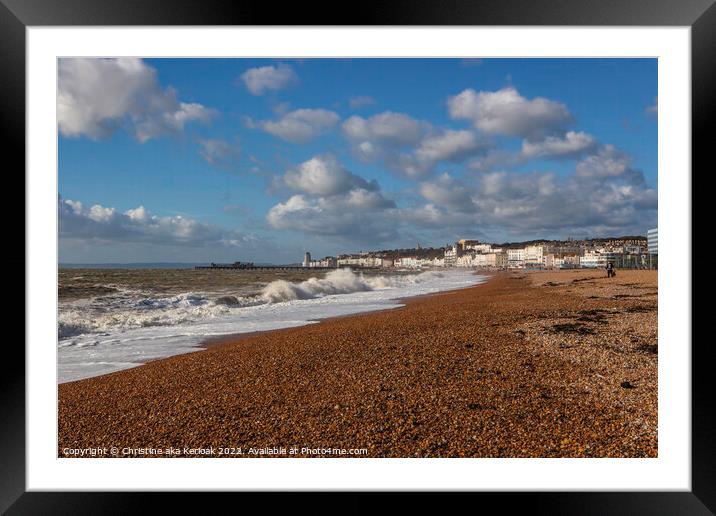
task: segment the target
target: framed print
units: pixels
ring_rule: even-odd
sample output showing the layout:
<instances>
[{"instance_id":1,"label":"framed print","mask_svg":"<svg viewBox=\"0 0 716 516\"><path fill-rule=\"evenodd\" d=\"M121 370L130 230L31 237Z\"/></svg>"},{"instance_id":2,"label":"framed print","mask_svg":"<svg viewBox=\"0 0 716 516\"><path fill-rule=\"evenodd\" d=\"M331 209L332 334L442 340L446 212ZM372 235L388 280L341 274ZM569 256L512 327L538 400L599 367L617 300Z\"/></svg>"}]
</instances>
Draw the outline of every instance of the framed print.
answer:
<instances>
[{"instance_id":1,"label":"framed print","mask_svg":"<svg viewBox=\"0 0 716 516\"><path fill-rule=\"evenodd\" d=\"M148 3L136 9L102 2L2 2L3 119L8 121L8 147L25 171L26 353L14 347L3 382L5 423L2 507L10 513L138 511L134 491L474 491L490 497L515 496L545 513L709 513L714 510L713 421L705 351L691 340L691 168L704 156L712 108L715 7L709 2L633 2L626 6L539 2L453 2L450 9L421 3L362 9L346 24L292 7L276 12L251 4ZM353 493L347 506L353 512L371 503L368 493ZM20 265L12 251L8 270Z\"/></svg>"}]
</instances>

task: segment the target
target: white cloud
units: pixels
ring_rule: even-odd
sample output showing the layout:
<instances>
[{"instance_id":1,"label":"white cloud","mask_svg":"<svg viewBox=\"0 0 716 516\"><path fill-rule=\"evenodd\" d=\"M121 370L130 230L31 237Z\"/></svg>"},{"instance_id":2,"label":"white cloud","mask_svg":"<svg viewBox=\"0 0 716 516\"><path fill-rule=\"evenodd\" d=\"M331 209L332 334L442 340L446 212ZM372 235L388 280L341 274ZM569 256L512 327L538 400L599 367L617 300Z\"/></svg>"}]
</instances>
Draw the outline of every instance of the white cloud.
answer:
<instances>
[{"instance_id":1,"label":"white cloud","mask_svg":"<svg viewBox=\"0 0 716 516\"><path fill-rule=\"evenodd\" d=\"M576 175L585 179L595 179L599 180L607 178L621 178L632 182L643 183L643 174L631 168L631 158L623 152L612 145L604 145L599 149L597 153L586 157L577 163L576 168Z\"/></svg>"},{"instance_id":2,"label":"white cloud","mask_svg":"<svg viewBox=\"0 0 716 516\"><path fill-rule=\"evenodd\" d=\"M574 179L559 180L549 174L539 173L526 175L514 173L482 176L482 181L472 194L474 205L473 211L460 211L448 205L439 207L429 201L425 206L405 211L412 223L425 228L440 228L444 231L471 231L478 229L488 234L497 235L511 234L523 238L580 236L634 233L639 234L656 221L656 191L650 188L610 183L600 184L597 188L589 189Z\"/></svg>"},{"instance_id":3,"label":"white cloud","mask_svg":"<svg viewBox=\"0 0 716 516\"><path fill-rule=\"evenodd\" d=\"M179 215L162 217L153 215L142 206L122 212L113 207L107 207L97 204L86 209L81 202L60 198L58 203L59 235L61 240L74 240L135 243L145 243L159 245L173 245L198 247L219 245L226 246L239 246L244 243L252 241L252 237Z\"/></svg>"},{"instance_id":4,"label":"white cloud","mask_svg":"<svg viewBox=\"0 0 716 516\"><path fill-rule=\"evenodd\" d=\"M455 179L445 172L434 181L430 182L423 182L420 186L420 194L428 201L437 205L450 208L455 211L462 212L474 210L474 205L471 198L469 190L459 181Z\"/></svg>"},{"instance_id":5,"label":"white cloud","mask_svg":"<svg viewBox=\"0 0 716 516\"><path fill-rule=\"evenodd\" d=\"M299 144L307 142L327 132L337 125L340 120L339 115L334 112L323 109L299 109L285 114L276 121L248 121L250 127L258 127L269 133L286 141Z\"/></svg>"},{"instance_id":6,"label":"white cloud","mask_svg":"<svg viewBox=\"0 0 716 516\"><path fill-rule=\"evenodd\" d=\"M524 173L499 171L483 173L475 178L476 183L469 186L445 174L435 181L423 183L419 191L426 203L400 212L412 223L425 228L442 228L446 231L460 229L464 232L477 228L488 234L513 234L521 238L528 237L582 236L599 234L642 233L646 227L656 222L657 192L647 185L642 172L631 168L629 157L612 146L605 146L596 153L579 162L572 175L561 177L549 172Z\"/></svg>"},{"instance_id":7,"label":"white cloud","mask_svg":"<svg viewBox=\"0 0 716 516\"><path fill-rule=\"evenodd\" d=\"M300 194L292 196L285 202L277 204L268 211L267 218L269 224L276 229L293 230L308 234L338 237L348 242L384 242L396 238L397 232L389 214L395 209L395 203L386 199L378 192L373 192L357 189L344 195L312 198Z\"/></svg>"},{"instance_id":8,"label":"white cloud","mask_svg":"<svg viewBox=\"0 0 716 516\"><path fill-rule=\"evenodd\" d=\"M343 168L334 157L330 155L317 156L299 165L296 169L287 171L283 178L285 185L296 191L321 196L327 196L346 193L355 188L366 190L377 190L378 186L375 182L369 182Z\"/></svg>"},{"instance_id":9,"label":"white cloud","mask_svg":"<svg viewBox=\"0 0 716 516\"><path fill-rule=\"evenodd\" d=\"M524 138L531 141L540 140L550 135L561 134L575 121L564 104L540 97L529 100L519 94L515 88L507 87L494 92L468 89L448 99L448 108L450 116L454 119L467 119L478 129L488 135L504 135Z\"/></svg>"},{"instance_id":10,"label":"white cloud","mask_svg":"<svg viewBox=\"0 0 716 516\"><path fill-rule=\"evenodd\" d=\"M458 131L452 130L444 130L427 136L419 145L415 151L416 157L423 161L458 161L474 152L477 149L485 145L476 136L473 132L462 130Z\"/></svg>"},{"instance_id":11,"label":"white cloud","mask_svg":"<svg viewBox=\"0 0 716 516\"><path fill-rule=\"evenodd\" d=\"M182 131L187 124L194 121L207 123L216 112L198 103L182 102L178 100L176 91L171 88L162 89L157 78L156 70L137 58L102 59L98 58L61 58L58 65L58 88L57 109L59 133L67 137L86 136L93 139L106 138L122 127L141 142L157 137Z\"/></svg>"},{"instance_id":12,"label":"white cloud","mask_svg":"<svg viewBox=\"0 0 716 516\"><path fill-rule=\"evenodd\" d=\"M417 190L418 198L411 200L408 206L399 207L382 193L375 182L369 183L342 168L333 158L317 157L286 173L282 182L296 193L271 208L267 215L268 224L274 228L375 245L424 231L439 239L441 235L482 234L499 238L512 234L516 239L546 237L640 233L656 221L657 193L647 185L642 172L631 167L629 157L612 146L604 146L577 163L572 175L562 176L549 172L485 172L466 180L447 173L419 183Z\"/></svg>"},{"instance_id":13,"label":"white cloud","mask_svg":"<svg viewBox=\"0 0 716 516\"><path fill-rule=\"evenodd\" d=\"M407 115L388 111L371 117L367 119L359 116L352 116L343 123L343 132L350 140L357 143L368 142L391 145L401 145L416 144L430 126Z\"/></svg>"},{"instance_id":14,"label":"white cloud","mask_svg":"<svg viewBox=\"0 0 716 516\"><path fill-rule=\"evenodd\" d=\"M401 224L416 227L420 229L428 229L439 230L433 237L438 238L444 238L448 233L458 232L474 234L476 230L476 218L474 214L452 210L444 207L439 207L432 203L428 203L422 206L404 208L399 210L399 217L396 217Z\"/></svg>"},{"instance_id":15,"label":"white cloud","mask_svg":"<svg viewBox=\"0 0 716 516\"><path fill-rule=\"evenodd\" d=\"M298 79L292 67L286 64L280 64L277 66L267 66L249 69L240 76L249 92L255 95L262 95L268 91L277 91L285 88Z\"/></svg>"},{"instance_id":16,"label":"white cloud","mask_svg":"<svg viewBox=\"0 0 716 516\"><path fill-rule=\"evenodd\" d=\"M308 234L339 237L347 241L376 242L389 240L397 235L389 214L396 210L395 202L385 197L374 180L370 182L346 170L331 156L319 156L305 162L295 169L287 172L283 178L283 183L293 190L300 193L293 195L287 200L272 207L267 214L268 224L277 229L293 230Z\"/></svg>"},{"instance_id":17,"label":"white cloud","mask_svg":"<svg viewBox=\"0 0 716 516\"><path fill-rule=\"evenodd\" d=\"M412 152L401 155L398 162L400 170L407 176L411 178L417 178L422 177L432 171L438 162L443 161L458 163L468 157L484 151L487 147L487 143L478 139L472 131L434 130L425 137Z\"/></svg>"},{"instance_id":18,"label":"white cloud","mask_svg":"<svg viewBox=\"0 0 716 516\"><path fill-rule=\"evenodd\" d=\"M482 152L487 146L486 142L482 141L471 131L436 128L426 122L420 121L401 113L385 112L368 118L353 116L344 122L342 128L344 134L352 144L354 154L360 159L366 162L382 161L391 169L397 171L410 178L418 178L423 177L432 171L437 163L441 161L460 162L469 156Z\"/></svg>"},{"instance_id":19,"label":"white cloud","mask_svg":"<svg viewBox=\"0 0 716 516\"><path fill-rule=\"evenodd\" d=\"M579 132L569 131L563 137L553 136L548 136L544 140L532 142L525 140L522 146L521 157L526 158L536 158L543 157L564 158L575 157L583 153L594 149L597 145L596 139L592 136L584 132Z\"/></svg>"}]
</instances>

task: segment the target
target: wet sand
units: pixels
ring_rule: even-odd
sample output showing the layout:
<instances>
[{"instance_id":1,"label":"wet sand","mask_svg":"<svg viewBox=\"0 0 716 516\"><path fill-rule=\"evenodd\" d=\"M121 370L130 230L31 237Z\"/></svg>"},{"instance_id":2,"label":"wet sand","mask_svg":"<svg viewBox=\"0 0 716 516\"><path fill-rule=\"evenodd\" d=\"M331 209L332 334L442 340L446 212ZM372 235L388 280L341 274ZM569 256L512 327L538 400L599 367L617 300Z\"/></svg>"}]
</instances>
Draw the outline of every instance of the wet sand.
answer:
<instances>
[{"instance_id":1,"label":"wet sand","mask_svg":"<svg viewBox=\"0 0 716 516\"><path fill-rule=\"evenodd\" d=\"M327 320L312 325L257 334L215 344L201 352L171 357L108 375L59 385L59 457L65 448L177 448L180 456L194 456L184 449L240 447L247 458L249 448L299 448L367 449L367 457L657 457L657 271L617 271L617 278L607 279L604 271L500 272L484 285L408 300L407 307Z\"/></svg>"}]
</instances>

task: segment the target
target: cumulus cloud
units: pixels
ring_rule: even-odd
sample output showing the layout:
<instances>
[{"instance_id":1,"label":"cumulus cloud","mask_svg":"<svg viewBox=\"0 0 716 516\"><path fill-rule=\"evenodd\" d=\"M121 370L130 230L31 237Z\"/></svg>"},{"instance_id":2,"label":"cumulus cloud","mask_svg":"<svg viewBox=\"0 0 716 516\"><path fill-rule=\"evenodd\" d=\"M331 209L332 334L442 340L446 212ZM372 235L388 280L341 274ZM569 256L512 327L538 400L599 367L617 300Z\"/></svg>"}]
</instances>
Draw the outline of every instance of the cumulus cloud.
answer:
<instances>
[{"instance_id":1,"label":"cumulus cloud","mask_svg":"<svg viewBox=\"0 0 716 516\"><path fill-rule=\"evenodd\" d=\"M368 118L353 116L344 122L342 128L344 135L352 143L354 155L366 162L383 161L389 168L400 172L410 178L420 178L430 173L439 161L459 162L470 156L483 151L488 146L471 131L436 128L429 123L417 120L405 114L390 112L385 112Z\"/></svg>"},{"instance_id":2,"label":"cumulus cloud","mask_svg":"<svg viewBox=\"0 0 716 516\"><path fill-rule=\"evenodd\" d=\"M592 234L597 227L612 232L639 230L656 218L656 192L642 184L628 184L612 179L587 183L577 175L561 180L552 174L546 173L520 174L492 173L482 178L482 183L476 201L481 220L485 224L504 227L521 234L545 234L564 233Z\"/></svg>"},{"instance_id":3,"label":"cumulus cloud","mask_svg":"<svg viewBox=\"0 0 716 516\"><path fill-rule=\"evenodd\" d=\"M349 242L385 242L396 238L398 234L390 219L390 213L395 207L394 203L384 198L377 192L369 192L365 191L351 191L348 195L312 198L299 194L291 197L285 202L277 204L268 211L267 218L269 224L276 229L286 229L314 235L335 236Z\"/></svg>"},{"instance_id":4,"label":"cumulus cloud","mask_svg":"<svg viewBox=\"0 0 716 516\"><path fill-rule=\"evenodd\" d=\"M479 148L484 145L476 136L473 132L462 130L443 130L429 135L421 141L415 152L416 157L422 160L435 162L440 161L460 161L465 157L473 153L475 149Z\"/></svg>"},{"instance_id":5,"label":"cumulus cloud","mask_svg":"<svg viewBox=\"0 0 716 516\"><path fill-rule=\"evenodd\" d=\"M344 122L342 128L344 133L352 142L372 142L377 144L400 145L416 144L430 127L427 123L419 121L407 115L388 111L368 118L357 116L352 116Z\"/></svg>"},{"instance_id":6,"label":"cumulus cloud","mask_svg":"<svg viewBox=\"0 0 716 516\"><path fill-rule=\"evenodd\" d=\"M283 185L293 191L289 198L271 207L266 219L273 228L376 245L416 232L426 231L438 238L443 234L476 233L523 238L541 236L596 235L639 232L656 221L657 192L647 185L642 172L632 167L630 158L614 146L603 145L579 161L570 175L563 176L548 172L487 171L466 180L447 173L419 183L416 192L418 196L407 206L399 207L383 194L376 182L369 182L345 169L331 156L318 156L288 171L282 178Z\"/></svg>"},{"instance_id":7,"label":"cumulus cloud","mask_svg":"<svg viewBox=\"0 0 716 516\"><path fill-rule=\"evenodd\" d=\"M583 179L602 180L607 178L620 179L633 184L644 184L644 178L642 172L631 168L631 158L625 153L621 151L612 145L604 145L599 149L597 153L586 157L577 163L576 168L576 175Z\"/></svg>"},{"instance_id":8,"label":"cumulus cloud","mask_svg":"<svg viewBox=\"0 0 716 516\"><path fill-rule=\"evenodd\" d=\"M60 239L69 239L93 241L118 242L198 247L209 246L241 246L252 241L252 237L179 215L161 217L152 214L142 206L122 212L113 207L107 207L97 204L87 207L80 202L60 197L58 203L59 233Z\"/></svg>"},{"instance_id":9,"label":"cumulus cloud","mask_svg":"<svg viewBox=\"0 0 716 516\"><path fill-rule=\"evenodd\" d=\"M375 181L369 182L345 169L332 155L314 157L299 165L296 169L287 171L284 176L284 183L293 190L315 195L326 196L340 194L348 192L355 188L370 191L374 191L379 188Z\"/></svg>"},{"instance_id":10,"label":"cumulus cloud","mask_svg":"<svg viewBox=\"0 0 716 516\"><path fill-rule=\"evenodd\" d=\"M478 231L475 215L469 213L457 211L448 208L437 206L432 203L428 203L422 206L414 206L400 209L398 219L401 224L410 227L414 227L420 230L439 230L435 235L436 238L443 238L448 232L451 234L468 232L473 235Z\"/></svg>"},{"instance_id":11,"label":"cumulus cloud","mask_svg":"<svg viewBox=\"0 0 716 516\"><path fill-rule=\"evenodd\" d=\"M438 162L444 161L458 163L464 160L468 157L484 151L488 146L487 142L481 141L472 131L440 130L434 130L423 138L412 152L402 154L398 160L398 168L406 175L411 178L420 178L432 171Z\"/></svg>"},{"instance_id":12,"label":"cumulus cloud","mask_svg":"<svg viewBox=\"0 0 716 516\"><path fill-rule=\"evenodd\" d=\"M448 99L448 110L452 119L467 119L478 129L487 135L502 135L525 138L530 141L537 141L551 135L561 134L575 121L564 104L541 97L537 97L530 100L520 95L514 87L507 87L497 91L476 91L468 88L459 94Z\"/></svg>"},{"instance_id":13,"label":"cumulus cloud","mask_svg":"<svg viewBox=\"0 0 716 516\"><path fill-rule=\"evenodd\" d=\"M241 75L241 79L244 83L248 91L254 95L262 95L268 91L277 91L285 88L297 80L297 76L291 66L286 64L280 64L277 66L268 66L253 68L246 71Z\"/></svg>"},{"instance_id":14,"label":"cumulus cloud","mask_svg":"<svg viewBox=\"0 0 716 516\"><path fill-rule=\"evenodd\" d=\"M437 205L450 208L455 211L462 212L468 212L474 210L474 205L469 191L463 183L451 177L448 173L444 173L434 181L430 182L423 182L420 186L420 194L428 201Z\"/></svg>"},{"instance_id":15,"label":"cumulus cloud","mask_svg":"<svg viewBox=\"0 0 716 516\"><path fill-rule=\"evenodd\" d=\"M299 109L284 114L277 120L257 121L247 120L249 127L257 127L273 135L291 143L305 143L327 132L336 126L340 120L339 115L334 112L323 109Z\"/></svg>"},{"instance_id":16,"label":"cumulus cloud","mask_svg":"<svg viewBox=\"0 0 716 516\"><path fill-rule=\"evenodd\" d=\"M569 131L563 137L553 136L548 136L544 140L532 142L525 140L522 145L521 156L525 158L538 158L542 157L563 158L568 158L575 157L595 149L597 145L596 139L592 136L584 132L579 132Z\"/></svg>"},{"instance_id":17,"label":"cumulus cloud","mask_svg":"<svg viewBox=\"0 0 716 516\"><path fill-rule=\"evenodd\" d=\"M308 234L339 237L347 241L376 242L389 240L397 235L389 214L397 208L394 201L385 197L374 180L370 182L344 169L332 155L312 158L284 175L283 183L297 193L284 202L278 203L268 211L267 220L272 227L279 229L295 230Z\"/></svg>"},{"instance_id":18,"label":"cumulus cloud","mask_svg":"<svg viewBox=\"0 0 716 516\"><path fill-rule=\"evenodd\" d=\"M84 136L94 139L106 138L122 127L141 142L164 135L182 131L187 124L194 121L206 123L215 115L215 111L197 103L189 103L180 101L175 90L171 88L162 89L158 81L156 70L138 58L103 59L97 58L62 58L58 64L58 87L57 110L59 132L68 138Z\"/></svg>"},{"instance_id":19,"label":"cumulus cloud","mask_svg":"<svg viewBox=\"0 0 716 516\"><path fill-rule=\"evenodd\" d=\"M467 185L445 174L435 181L422 183L419 191L426 204L401 211L403 215L414 224L428 229L442 226L445 230L479 228L489 234L506 232L520 237L583 235L640 232L656 221L657 191L647 185L642 172L633 168L627 155L612 146L604 146L577 163L572 174L563 178L549 172L522 173L501 171L485 172L476 177L474 184Z\"/></svg>"}]
</instances>

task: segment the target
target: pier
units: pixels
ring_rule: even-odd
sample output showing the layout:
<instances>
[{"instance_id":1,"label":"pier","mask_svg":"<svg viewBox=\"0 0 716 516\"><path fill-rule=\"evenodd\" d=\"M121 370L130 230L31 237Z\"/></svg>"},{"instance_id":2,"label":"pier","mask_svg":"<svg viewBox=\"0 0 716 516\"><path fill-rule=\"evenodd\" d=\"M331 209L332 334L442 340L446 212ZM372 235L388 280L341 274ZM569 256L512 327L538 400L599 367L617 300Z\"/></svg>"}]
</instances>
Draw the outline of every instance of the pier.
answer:
<instances>
[{"instance_id":1,"label":"pier","mask_svg":"<svg viewBox=\"0 0 716 516\"><path fill-rule=\"evenodd\" d=\"M212 263L206 266L195 266L195 270L214 270L218 269L229 270L272 270L277 271L300 270L309 270L324 271L336 269L338 267L308 267L301 265L255 265L251 263L236 262L231 264L226 264Z\"/></svg>"}]
</instances>

